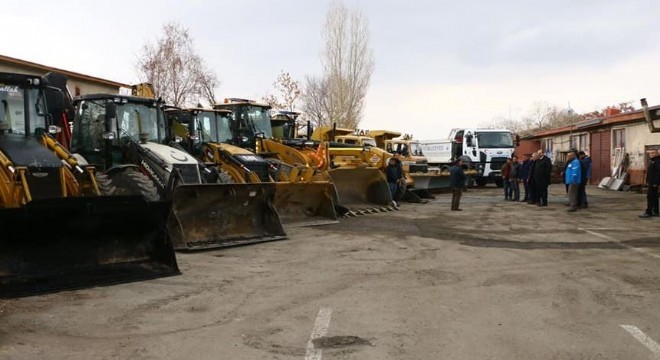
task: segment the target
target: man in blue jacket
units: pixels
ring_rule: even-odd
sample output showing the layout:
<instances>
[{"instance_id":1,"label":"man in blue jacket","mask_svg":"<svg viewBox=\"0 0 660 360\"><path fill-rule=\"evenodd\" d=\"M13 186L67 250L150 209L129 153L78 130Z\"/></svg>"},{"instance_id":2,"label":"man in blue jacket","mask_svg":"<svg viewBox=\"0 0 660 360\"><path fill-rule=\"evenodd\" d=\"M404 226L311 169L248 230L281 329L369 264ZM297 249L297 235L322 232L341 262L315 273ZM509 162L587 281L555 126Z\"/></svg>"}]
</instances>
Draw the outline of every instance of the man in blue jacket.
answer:
<instances>
[{"instance_id":1,"label":"man in blue jacket","mask_svg":"<svg viewBox=\"0 0 660 360\"><path fill-rule=\"evenodd\" d=\"M568 165L566 166L565 175L565 184L568 185L569 208L566 210L569 212L573 212L577 210L578 204L578 199L579 189L582 179L582 166L579 159L578 160L577 151L573 150L574 151L569 152L567 161Z\"/></svg>"}]
</instances>

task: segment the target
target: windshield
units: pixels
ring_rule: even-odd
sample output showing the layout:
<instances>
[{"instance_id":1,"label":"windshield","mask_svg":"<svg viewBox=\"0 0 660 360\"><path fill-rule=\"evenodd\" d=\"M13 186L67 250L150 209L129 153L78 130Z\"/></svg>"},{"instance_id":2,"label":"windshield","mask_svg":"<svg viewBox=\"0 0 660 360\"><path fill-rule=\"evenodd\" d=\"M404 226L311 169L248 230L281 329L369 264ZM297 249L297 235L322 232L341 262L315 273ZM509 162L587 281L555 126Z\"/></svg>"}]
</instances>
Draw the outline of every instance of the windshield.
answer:
<instances>
[{"instance_id":1,"label":"windshield","mask_svg":"<svg viewBox=\"0 0 660 360\"><path fill-rule=\"evenodd\" d=\"M203 111L198 114L196 128L200 133L200 139L204 142L213 142L226 143L231 142L232 136L230 125L231 118L227 114L223 114L207 111Z\"/></svg>"},{"instance_id":2,"label":"windshield","mask_svg":"<svg viewBox=\"0 0 660 360\"><path fill-rule=\"evenodd\" d=\"M0 84L0 122L5 122L8 124L10 133L21 134L34 134L37 127L45 128L46 124L45 117L45 106L41 92L37 89L24 89L17 86ZM25 107L26 97L28 102L31 104L29 116L29 129L26 129L26 122Z\"/></svg>"},{"instance_id":3,"label":"windshield","mask_svg":"<svg viewBox=\"0 0 660 360\"><path fill-rule=\"evenodd\" d=\"M512 137L510 132L476 132L477 145L482 148L513 148L513 142Z\"/></svg>"},{"instance_id":4,"label":"windshield","mask_svg":"<svg viewBox=\"0 0 660 360\"><path fill-rule=\"evenodd\" d=\"M248 105L242 109L240 116L241 116L241 121L247 120L249 125L254 126L254 130L255 134L263 133L266 138L271 138L273 137L271 126L269 113L267 108L262 107L258 106Z\"/></svg>"},{"instance_id":5,"label":"windshield","mask_svg":"<svg viewBox=\"0 0 660 360\"><path fill-rule=\"evenodd\" d=\"M362 145L365 146L371 146L376 147L376 143L375 139L369 138L363 138L362 141Z\"/></svg>"},{"instance_id":6,"label":"windshield","mask_svg":"<svg viewBox=\"0 0 660 360\"><path fill-rule=\"evenodd\" d=\"M128 136L135 140L140 139L139 133L146 133L149 141L157 142L161 142L165 140L166 135L165 131L164 120L158 116L158 108L153 106L148 106L144 104L126 103L117 106L117 118L120 137Z\"/></svg>"}]
</instances>

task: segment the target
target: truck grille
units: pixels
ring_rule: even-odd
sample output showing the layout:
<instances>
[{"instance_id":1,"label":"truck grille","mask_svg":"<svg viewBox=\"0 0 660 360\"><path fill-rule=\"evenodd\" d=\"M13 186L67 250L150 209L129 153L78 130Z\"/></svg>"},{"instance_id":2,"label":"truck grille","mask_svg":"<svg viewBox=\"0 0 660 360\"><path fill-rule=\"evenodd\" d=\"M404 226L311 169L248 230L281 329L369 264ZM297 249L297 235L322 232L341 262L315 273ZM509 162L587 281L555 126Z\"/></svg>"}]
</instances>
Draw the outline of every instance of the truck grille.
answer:
<instances>
[{"instance_id":1,"label":"truck grille","mask_svg":"<svg viewBox=\"0 0 660 360\"><path fill-rule=\"evenodd\" d=\"M491 167L490 165L491 170L501 170L503 166L506 162L507 158L505 157L495 157L491 159Z\"/></svg>"}]
</instances>

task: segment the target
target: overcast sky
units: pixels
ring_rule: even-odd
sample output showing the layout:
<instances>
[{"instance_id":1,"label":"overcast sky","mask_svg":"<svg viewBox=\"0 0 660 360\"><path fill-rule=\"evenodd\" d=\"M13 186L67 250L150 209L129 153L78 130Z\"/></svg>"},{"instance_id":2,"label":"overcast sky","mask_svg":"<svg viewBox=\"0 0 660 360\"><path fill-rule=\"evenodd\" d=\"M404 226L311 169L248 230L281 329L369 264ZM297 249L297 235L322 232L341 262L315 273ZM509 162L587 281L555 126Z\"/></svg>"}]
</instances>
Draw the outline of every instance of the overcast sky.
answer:
<instances>
[{"instance_id":1,"label":"overcast sky","mask_svg":"<svg viewBox=\"0 0 660 360\"><path fill-rule=\"evenodd\" d=\"M362 129L385 128L413 134L420 139L446 137L452 127L475 126L499 117L517 119L529 112L535 102L542 101L562 107L570 106L578 113L588 112L631 99L638 108L640 98L647 97L652 105L660 104L660 34L658 27L660 4L652 0L445 1L411 0L407 1L343 0L347 7L360 9L368 19L375 64ZM244 97L258 99L271 90L273 81L283 69L301 81L308 75L320 75L321 32L329 1L311 0L267 0L105 1L23 1L3 2L1 54L126 83L137 83L136 60L144 43L157 39L165 22L175 21L188 28L202 57L221 79L220 97Z\"/></svg>"}]
</instances>

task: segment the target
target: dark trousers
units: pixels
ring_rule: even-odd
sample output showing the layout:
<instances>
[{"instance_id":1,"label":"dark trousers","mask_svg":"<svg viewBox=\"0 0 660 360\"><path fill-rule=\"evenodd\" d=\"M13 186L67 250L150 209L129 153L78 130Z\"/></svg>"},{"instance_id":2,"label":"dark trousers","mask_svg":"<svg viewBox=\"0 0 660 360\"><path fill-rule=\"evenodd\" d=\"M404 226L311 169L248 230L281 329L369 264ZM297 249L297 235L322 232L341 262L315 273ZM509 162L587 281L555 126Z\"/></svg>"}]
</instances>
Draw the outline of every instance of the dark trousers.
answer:
<instances>
[{"instance_id":1,"label":"dark trousers","mask_svg":"<svg viewBox=\"0 0 660 360\"><path fill-rule=\"evenodd\" d=\"M510 189L511 187L510 194L510 198L516 201L520 201L520 189L519 184L517 179L513 179L511 180L510 181Z\"/></svg>"},{"instance_id":2,"label":"dark trousers","mask_svg":"<svg viewBox=\"0 0 660 360\"><path fill-rule=\"evenodd\" d=\"M510 199L511 197L511 191L510 180L508 179L503 179L503 187L505 198L506 199Z\"/></svg>"},{"instance_id":3,"label":"dark trousers","mask_svg":"<svg viewBox=\"0 0 660 360\"><path fill-rule=\"evenodd\" d=\"M657 186L648 185L647 198L647 206L646 213L649 215L659 214L659 211L658 187Z\"/></svg>"},{"instance_id":4,"label":"dark trousers","mask_svg":"<svg viewBox=\"0 0 660 360\"><path fill-rule=\"evenodd\" d=\"M528 186L530 193L529 195L528 202L535 203L539 202L538 201L538 187L535 183L531 182L528 182Z\"/></svg>"},{"instance_id":5,"label":"dark trousers","mask_svg":"<svg viewBox=\"0 0 660 360\"><path fill-rule=\"evenodd\" d=\"M454 210L458 210L459 208L460 201L462 194L463 189L460 187L452 187L452 198L451 209Z\"/></svg>"},{"instance_id":6,"label":"dark trousers","mask_svg":"<svg viewBox=\"0 0 660 360\"><path fill-rule=\"evenodd\" d=\"M393 201L396 201L396 197L398 189L398 187L397 183L394 183L390 182L388 183L391 195Z\"/></svg>"},{"instance_id":7,"label":"dark trousers","mask_svg":"<svg viewBox=\"0 0 660 360\"><path fill-rule=\"evenodd\" d=\"M588 205L586 190L586 182L584 182L579 185L578 194L578 206L581 207L587 207Z\"/></svg>"},{"instance_id":8,"label":"dark trousers","mask_svg":"<svg viewBox=\"0 0 660 360\"><path fill-rule=\"evenodd\" d=\"M524 192L524 196L523 201L528 201L530 200L530 196L529 183L527 179L523 179L522 181Z\"/></svg>"},{"instance_id":9,"label":"dark trousers","mask_svg":"<svg viewBox=\"0 0 660 360\"><path fill-rule=\"evenodd\" d=\"M578 184L568 184L567 183L568 187L569 209L577 209L578 205L579 205L578 201L579 189L580 185Z\"/></svg>"},{"instance_id":10,"label":"dark trousers","mask_svg":"<svg viewBox=\"0 0 660 360\"><path fill-rule=\"evenodd\" d=\"M538 202L542 205L548 205L548 185L542 184L538 186L538 195L537 193L538 198Z\"/></svg>"}]
</instances>

